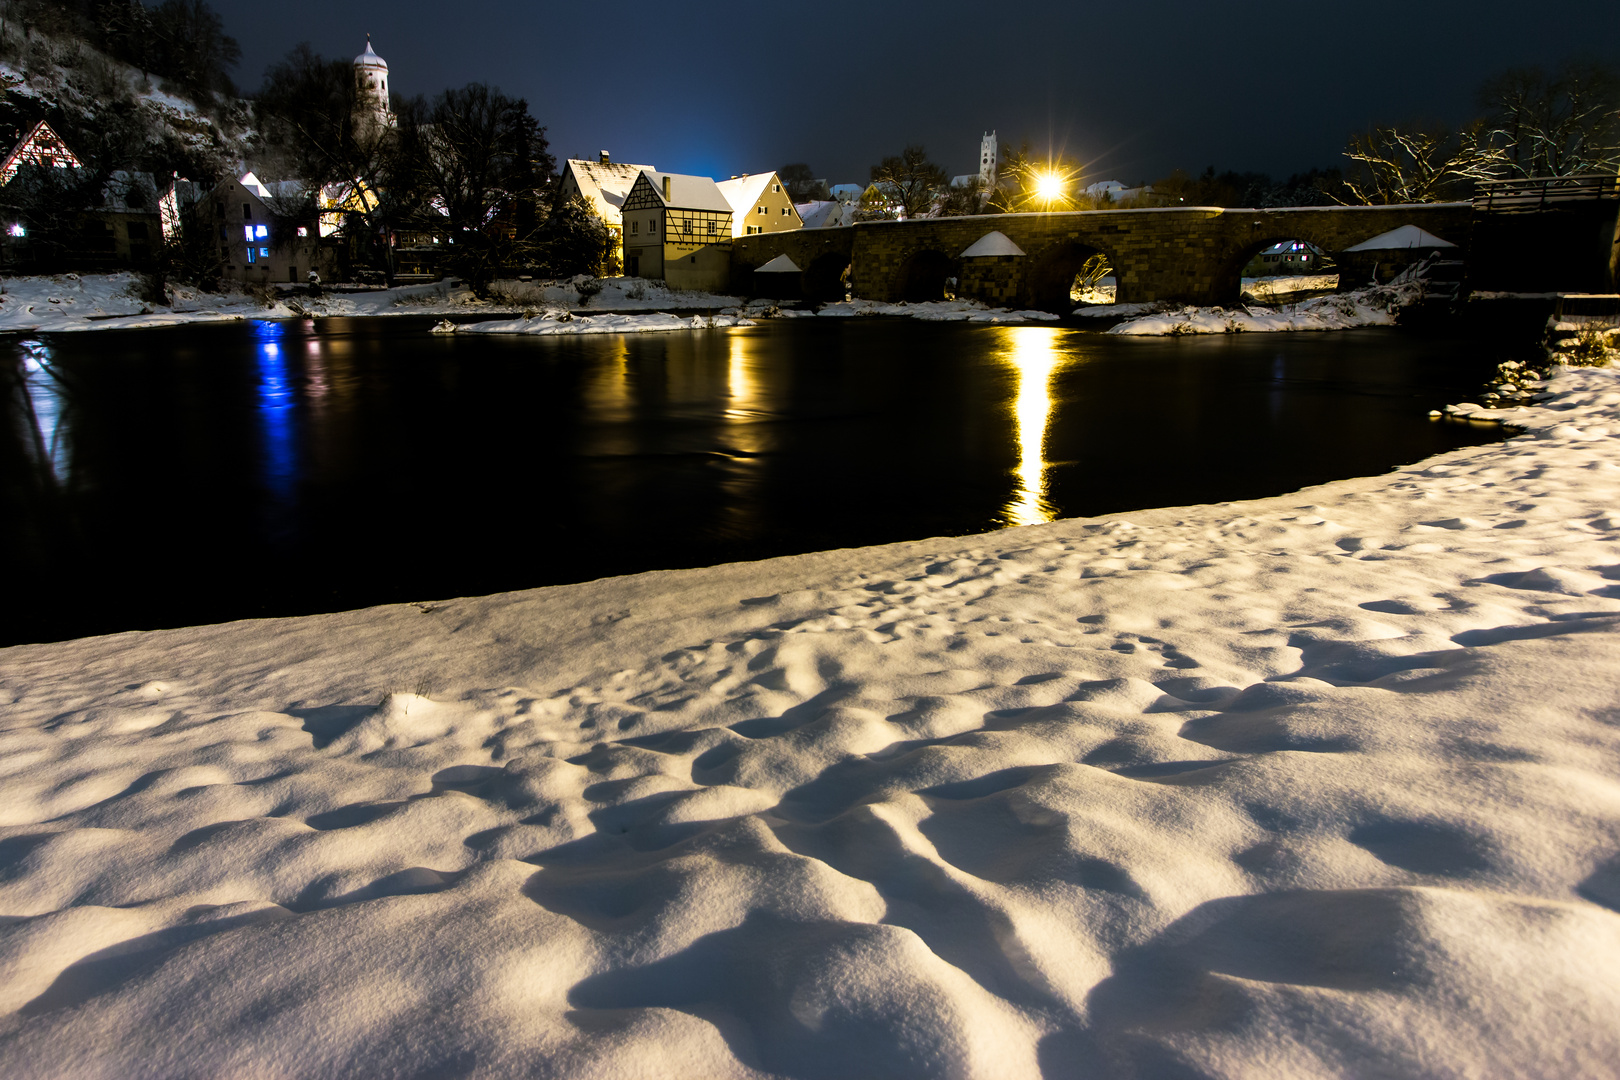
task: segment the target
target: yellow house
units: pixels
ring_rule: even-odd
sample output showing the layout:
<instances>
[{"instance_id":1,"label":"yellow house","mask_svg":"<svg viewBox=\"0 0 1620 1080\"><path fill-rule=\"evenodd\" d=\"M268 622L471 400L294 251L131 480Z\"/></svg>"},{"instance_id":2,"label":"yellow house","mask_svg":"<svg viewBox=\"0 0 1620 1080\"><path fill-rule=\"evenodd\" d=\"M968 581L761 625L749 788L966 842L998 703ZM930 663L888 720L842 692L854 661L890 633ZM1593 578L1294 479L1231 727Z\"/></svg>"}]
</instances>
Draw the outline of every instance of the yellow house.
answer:
<instances>
[{"instance_id":1,"label":"yellow house","mask_svg":"<svg viewBox=\"0 0 1620 1080\"><path fill-rule=\"evenodd\" d=\"M731 205L711 178L643 170L636 179L622 206L626 275L663 280L672 288L723 291L729 287L733 213Z\"/></svg>"},{"instance_id":2,"label":"yellow house","mask_svg":"<svg viewBox=\"0 0 1620 1080\"><path fill-rule=\"evenodd\" d=\"M745 174L716 184L727 199L733 211L732 236L737 237L762 233L785 231L801 228L803 223L778 175L773 172L764 174Z\"/></svg>"}]
</instances>

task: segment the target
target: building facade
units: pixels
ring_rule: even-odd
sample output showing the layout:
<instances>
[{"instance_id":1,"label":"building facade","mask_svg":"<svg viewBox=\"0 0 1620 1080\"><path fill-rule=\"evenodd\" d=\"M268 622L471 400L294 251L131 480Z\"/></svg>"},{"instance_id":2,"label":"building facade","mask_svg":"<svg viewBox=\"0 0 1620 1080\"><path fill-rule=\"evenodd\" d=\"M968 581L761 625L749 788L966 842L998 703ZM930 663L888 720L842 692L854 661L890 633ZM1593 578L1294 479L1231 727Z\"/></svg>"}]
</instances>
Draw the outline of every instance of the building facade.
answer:
<instances>
[{"instance_id":1,"label":"building facade","mask_svg":"<svg viewBox=\"0 0 1620 1080\"><path fill-rule=\"evenodd\" d=\"M625 274L664 281L672 288L717 291L727 290L730 282L730 249L733 233L733 208L712 178L647 171L640 172L623 204Z\"/></svg>"},{"instance_id":2,"label":"building facade","mask_svg":"<svg viewBox=\"0 0 1620 1080\"><path fill-rule=\"evenodd\" d=\"M313 201L297 181L266 185L251 172L219 184L196 208L198 224L216 237L222 278L250 284L304 282L312 269L326 278L331 275L332 250L319 245L318 215Z\"/></svg>"},{"instance_id":3,"label":"building facade","mask_svg":"<svg viewBox=\"0 0 1620 1080\"><path fill-rule=\"evenodd\" d=\"M716 185L732 207L732 233L734 237L802 228L804 223L776 172L733 177Z\"/></svg>"}]
</instances>

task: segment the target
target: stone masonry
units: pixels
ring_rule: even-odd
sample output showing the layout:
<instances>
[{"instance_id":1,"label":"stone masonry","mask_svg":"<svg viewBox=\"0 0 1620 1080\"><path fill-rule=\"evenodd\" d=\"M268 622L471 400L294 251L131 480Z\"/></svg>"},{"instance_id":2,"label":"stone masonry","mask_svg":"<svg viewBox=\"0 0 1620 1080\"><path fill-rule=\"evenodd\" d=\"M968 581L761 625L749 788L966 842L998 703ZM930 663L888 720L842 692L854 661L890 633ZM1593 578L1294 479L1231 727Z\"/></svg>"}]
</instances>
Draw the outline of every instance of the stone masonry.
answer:
<instances>
[{"instance_id":1,"label":"stone masonry","mask_svg":"<svg viewBox=\"0 0 1620 1080\"><path fill-rule=\"evenodd\" d=\"M1070 283L1087 257L1099 251L1107 256L1116 274L1119 302L1169 301L1203 305L1236 303L1242 268L1257 252L1277 242L1303 239L1330 254L1409 223L1457 244L1466 255L1472 226L1469 203L1375 207L1294 208L1263 210L1200 207L998 215L865 223L841 228L804 230L739 238L732 245L732 288L750 293L753 268L785 252L804 270L805 295L815 299L835 299L828 284L847 266L853 296L889 302L933 289L944 268L961 281L967 296L978 273L964 277L960 253L992 229L1002 231L1028 254L1010 272L995 273L995 303L1065 310Z\"/></svg>"}]
</instances>

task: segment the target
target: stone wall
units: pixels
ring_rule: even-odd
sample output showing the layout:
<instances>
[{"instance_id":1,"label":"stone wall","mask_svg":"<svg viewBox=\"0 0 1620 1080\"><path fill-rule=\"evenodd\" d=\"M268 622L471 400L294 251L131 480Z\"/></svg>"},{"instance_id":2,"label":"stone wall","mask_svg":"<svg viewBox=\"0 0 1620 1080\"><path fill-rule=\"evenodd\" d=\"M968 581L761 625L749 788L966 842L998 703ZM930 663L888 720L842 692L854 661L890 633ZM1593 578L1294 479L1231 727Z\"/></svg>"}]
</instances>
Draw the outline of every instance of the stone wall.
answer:
<instances>
[{"instance_id":1,"label":"stone wall","mask_svg":"<svg viewBox=\"0 0 1620 1080\"><path fill-rule=\"evenodd\" d=\"M1470 239L1471 207L1465 203L1387 207L1294 208L1277 210L1184 208L999 215L872 223L833 229L812 229L742 238L733 243L733 288L746 293L751 287L752 269L785 252L805 271L817 260L849 259L852 294L884 302L904 299L908 290L929 286L945 262L962 279L961 253L991 229L1003 232L1026 252L1021 273L998 272L995 293L1014 305L1065 309L1069 285L1087 257L1101 251L1114 267L1120 302L1170 301L1197 304L1236 303L1243 266L1263 248L1288 239L1312 242L1330 255L1402 225L1413 224L1454 243L1465 253Z\"/></svg>"}]
</instances>

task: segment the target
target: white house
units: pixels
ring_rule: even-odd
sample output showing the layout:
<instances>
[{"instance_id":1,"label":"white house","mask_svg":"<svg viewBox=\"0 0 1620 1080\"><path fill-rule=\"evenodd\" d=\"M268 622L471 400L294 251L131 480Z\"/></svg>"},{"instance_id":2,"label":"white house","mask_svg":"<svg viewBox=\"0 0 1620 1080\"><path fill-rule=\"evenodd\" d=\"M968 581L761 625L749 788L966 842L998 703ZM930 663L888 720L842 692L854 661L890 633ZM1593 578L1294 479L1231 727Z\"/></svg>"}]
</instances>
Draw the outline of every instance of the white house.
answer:
<instances>
[{"instance_id":1,"label":"white house","mask_svg":"<svg viewBox=\"0 0 1620 1080\"><path fill-rule=\"evenodd\" d=\"M612 162L608 151L602 150L598 161L568 159L564 164L558 195L559 203L577 195L589 205L615 235L615 256L623 263L623 233L622 210L625 198L641 172L653 170L653 166Z\"/></svg>"}]
</instances>

